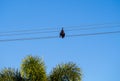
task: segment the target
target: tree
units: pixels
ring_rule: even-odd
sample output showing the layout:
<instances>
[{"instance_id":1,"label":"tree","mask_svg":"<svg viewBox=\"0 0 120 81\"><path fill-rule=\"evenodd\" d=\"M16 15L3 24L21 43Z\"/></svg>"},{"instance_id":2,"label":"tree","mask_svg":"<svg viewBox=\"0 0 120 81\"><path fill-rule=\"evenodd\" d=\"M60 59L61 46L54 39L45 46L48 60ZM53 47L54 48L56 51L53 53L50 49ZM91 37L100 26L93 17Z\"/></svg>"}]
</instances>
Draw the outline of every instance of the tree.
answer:
<instances>
[{"instance_id":1,"label":"tree","mask_svg":"<svg viewBox=\"0 0 120 81\"><path fill-rule=\"evenodd\" d=\"M21 77L21 74L19 70L16 70L15 73L15 81L26 81L26 79Z\"/></svg>"},{"instance_id":2,"label":"tree","mask_svg":"<svg viewBox=\"0 0 120 81\"><path fill-rule=\"evenodd\" d=\"M0 81L24 81L24 80L21 76L20 72L17 70L10 68L4 68L4 69L0 71Z\"/></svg>"},{"instance_id":3,"label":"tree","mask_svg":"<svg viewBox=\"0 0 120 81\"><path fill-rule=\"evenodd\" d=\"M4 69L0 71L0 81L14 81L15 75L14 70L10 68L4 68Z\"/></svg>"},{"instance_id":4,"label":"tree","mask_svg":"<svg viewBox=\"0 0 120 81\"><path fill-rule=\"evenodd\" d=\"M24 58L22 62L20 71L18 70L17 70L10 68L5 68L1 70L0 71L0 81L81 81L81 71L79 67L74 63L70 62L61 64L59 64L54 68L53 69L49 75L47 76L46 77L45 65L43 60L37 56L28 56Z\"/></svg>"},{"instance_id":5,"label":"tree","mask_svg":"<svg viewBox=\"0 0 120 81\"><path fill-rule=\"evenodd\" d=\"M53 69L50 74L49 77L49 81L81 81L81 70L80 69L75 63L69 62L70 63L60 64L58 65L54 68Z\"/></svg>"},{"instance_id":6,"label":"tree","mask_svg":"<svg viewBox=\"0 0 120 81\"><path fill-rule=\"evenodd\" d=\"M27 57L23 59L21 66L21 73L22 77L23 77L31 81L46 81L47 79L45 68L45 67L44 63L42 59L36 56L27 56Z\"/></svg>"}]
</instances>

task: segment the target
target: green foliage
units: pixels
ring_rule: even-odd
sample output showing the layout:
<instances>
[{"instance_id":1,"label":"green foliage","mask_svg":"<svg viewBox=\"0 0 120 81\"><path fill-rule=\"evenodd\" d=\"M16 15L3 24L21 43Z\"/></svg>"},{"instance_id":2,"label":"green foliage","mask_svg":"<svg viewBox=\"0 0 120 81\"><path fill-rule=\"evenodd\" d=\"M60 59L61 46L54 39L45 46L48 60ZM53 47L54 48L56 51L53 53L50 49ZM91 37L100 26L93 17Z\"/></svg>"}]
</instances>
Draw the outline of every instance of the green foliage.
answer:
<instances>
[{"instance_id":1,"label":"green foliage","mask_svg":"<svg viewBox=\"0 0 120 81\"><path fill-rule=\"evenodd\" d=\"M46 76L45 65L43 60L37 56L26 56L28 57L24 58L22 62L20 71L18 70L17 70L10 68L5 68L0 71L0 81L81 81L81 71L79 67L74 63L71 62L67 63L59 64L54 68L53 69L49 75L50 76Z\"/></svg>"},{"instance_id":2,"label":"green foliage","mask_svg":"<svg viewBox=\"0 0 120 81\"><path fill-rule=\"evenodd\" d=\"M23 77L31 81L46 81L47 79L45 68L45 67L44 63L42 59L36 56L27 56L27 57L23 59L21 66L21 73L22 77Z\"/></svg>"},{"instance_id":3,"label":"green foliage","mask_svg":"<svg viewBox=\"0 0 120 81\"><path fill-rule=\"evenodd\" d=\"M15 77L15 74L13 69L9 68L4 68L6 69L1 70L0 75L0 81L14 81Z\"/></svg>"},{"instance_id":4,"label":"green foliage","mask_svg":"<svg viewBox=\"0 0 120 81\"><path fill-rule=\"evenodd\" d=\"M4 68L4 69L0 71L0 81L24 81L24 80L21 76L20 72L17 70L10 68Z\"/></svg>"},{"instance_id":5,"label":"green foliage","mask_svg":"<svg viewBox=\"0 0 120 81\"><path fill-rule=\"evenodd\" d=\"M26 79L21 77L21 74L18 69L17 71L16 69L15 74L15 81L26 81Z\"/></svg>"},{"instance_id":6,"label":"green foliage","mask_svg":"<svg viewBox=\"0 0 120 81\"><path fill-rule=\"evenodd\" d=\"M57 65L54 69L53 67L52 73L51 71L49 78L49 81L81 81L81 72L79 67L75 64L71 62L65 64L61 64Z\"/></svg>"}]
</instances>

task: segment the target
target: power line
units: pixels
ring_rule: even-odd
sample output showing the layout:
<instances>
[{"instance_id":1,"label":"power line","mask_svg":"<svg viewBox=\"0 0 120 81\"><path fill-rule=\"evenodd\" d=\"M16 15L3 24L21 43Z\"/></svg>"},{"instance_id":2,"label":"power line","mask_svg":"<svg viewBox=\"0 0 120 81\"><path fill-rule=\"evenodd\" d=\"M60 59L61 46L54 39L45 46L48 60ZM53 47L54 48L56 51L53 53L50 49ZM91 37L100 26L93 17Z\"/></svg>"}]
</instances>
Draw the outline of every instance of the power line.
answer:
<instances>
[{"instance_id":1,"label":"power line","mask_svg":"<svg viewBox=\"0 0 120 81\"><path fill-rule=\"evenodd\" d=\"M47 33L51 33L60 32L57 30L55 31L41 31L33 32L21 33L17 33L13 34L15 33L9 34L0 34L0 36L12 36L21 35L34 34ZM96 29L109 28L119 28L120 26L120 25L116 25L118 26L114 26L106 27L107 26L100 27L96 27L84 28L71 29L65 30L66 31L72 31L85 30L89 30Z\"/></svg>"},{"instance_id":2,"label":"power line","mask_svg":"<svg viewBox=\"0 0 120 81\"><path fill-rule=\"evenodd\" d=\"M32 40L43 39L47 39L58 38L60 36L48 36L46 37L39 37L29 38L25 38L11 39L6 39L0 40L0 42L6 42L13 41L17 41L28 40ZM98 35L111 34L120 33L120 31L110 31L106 32L100 32L94 33L82 34L70 35L65 36L67 37L71 37L84 36L91 36Z\"/></svg>"},{"instance_id":3,"label":"power line","mask_svg":"<svg viewBox=\"0 0 120 81\"><path fill-rule=\"evenodd\" d=\"M120 33L120 31L112 31L108 32L102 32L94 33L82 34L70 35L66 36L68 37L72 37L83 36L89 36L96 35L100 35L104 34L102 35L107 34L111 34Z\"/></svg>"},{"instance_id":4,"label":"power line","mask_svg":"<svg viewBox=\"0 0 120 81\"><path fill-rule=\"evenodd\" d=\"M84 24L86 25L73 26L65 26L65 28L76 28L83 27L87 27L100 26L111 26L120 25L120 23L103 23L101 24L86 24L88 25ZM63 27L64 27L64 26L63 25Z\"/></svg>"},{"instance_id":5,"label":"power line","mask_svg":"<svg viewBox=\"0 0 120 81\"><path fill-rule=\"evenodd\" d=\"M120 25L116 25L118 26L108 26L96 27L84 28L71 29L66 30L66 31L70 31L79 30L89 30L96 29L109 28L119 28L120 26Z\"/></svg>"},{"instance_id":6,"label":"power line","mask_svg":"<svg viewBox=\"0 0 120 81\"><path fill-rule=\"evenodd\" d=\"M46 39L57 38L59 36L49 36L45 37L38 37L34 38L36 37L32 38L24 38L14 39L10 39L0 40L0 42L3 42L14 41L27 40L33 40L42 39Z\"/></svg>"},{"instance_id":7,"label":"power line","mask_svg":"<svg viewBox=\"0 0 120 81\"><path fill-rule=\"evenodd\" d=\"M12 31L0 32L1 33L3 34L8 33L20 33L23 32L21 33L28 32L40 31L43 30L41 31L46 30L56 29L54 28L40 28L42 29L37 29L25 30L18 30Z\"/></svg>"},{"instance_id":8,"label":"power line","mask_svg":"<svg viewBox=\"0 0 120 81\"><path fill-rule=\"evenodd\" d=\"M116 24L112 23L104 23L102 24L90 24L86 25L74 26L65 26L57 27L57 28L61 28L62 27L67 29L70 28L76 28L85 27L98 26L109 26L113 25L114 26L119 25L120 27L120 23L114 23ZM46 30L52 30L57 29L55 28L49 28L45 27L47 28L34 29L22 30L8 31L4 32L0 32L1 33L3 34L8 33L19 33L17 32L21 33L22 31L22 33L27 32L32 32L39 31L43 30L41 31Z\"/></svg>"},{"instance_id":9,"label":"power line","mask_svg":"<svg viewBox=\"0 0 120 81\"><path fill-rule=\"evenodd\" d=\"M49 33L58 32L60 31L44 31L42 32L34 32L22 33L10 34L0 34L0 36L12 36L21 35L34 34L45 33Z\"/></svg>"}]
</instances>

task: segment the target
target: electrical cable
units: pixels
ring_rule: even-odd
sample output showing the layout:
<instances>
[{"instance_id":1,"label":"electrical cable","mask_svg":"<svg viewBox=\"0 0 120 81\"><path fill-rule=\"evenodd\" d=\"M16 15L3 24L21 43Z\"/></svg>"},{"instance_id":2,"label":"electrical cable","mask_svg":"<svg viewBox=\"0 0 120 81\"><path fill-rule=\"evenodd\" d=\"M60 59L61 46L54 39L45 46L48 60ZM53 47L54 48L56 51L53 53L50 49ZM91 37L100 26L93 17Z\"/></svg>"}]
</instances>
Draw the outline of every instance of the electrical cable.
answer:
<instances>
[{"instance_id":1,"label":"electrical cable","mask_svg":"<svg viewBox=\"0 0 120 81\"><path fill-rule=\"evenodd\" d=\"M45 33L49 33L58 32L60 31L45 31L41 32L33 32L23 33L11 34L0 34L0 38L2 36L11 36L22 35L26 35L30 34L28 35L32 34L36 34Z\"/></svg>"},{"instance_id":2,"label":"electrical cable","mask_svg":"<svg viewBox=\"0 0 120 81\"><path fill-rule=\"evenodd\" d=\"M107 34L111 34L120 33L120 31L110 31L108 32L100 32L94 33L82 34L71 35L67 35L67 37L71 37L82 36L87 36L98 35Z\"/></svg>"},{"instance_id":3,"label":"electrical cable","mask_svg":"<svg viewBox=\"0 0 120 81\"><path fill-rule=\"evenodd\" d=\"M60 36L48 36L46 37L35 37L29 38L25 38L11 39L6 39L0 40L0 42L5 42L14 41L18 41L22 40L20 41L25 40L34 40L41 39L45 39L58 38ZM92 33L84 34L80 34L70 35L65 36L67 37L71 37L84 36L89 36L98 35L111 34L120 33L120 29L119 31L114 31L102 32Z\"/></svg>"},{"instance_id":4,"label":"electrical cable","mask_svg":"<svg viewBox=\"0 0 120 81\"><path fill-rule=\"evenodd\" d=\"M33 34L47 33L51 33L60 32L57 30L55 31L43 31L31 32L21 33L17 33L13 34L15 33L9 34L0 34L0 38L2 36L12 36L21 35L25 35L30 34L28 35ZM85 30L89 30L96 29L109 28L119 28L120 26L120 25L118 25L116 26L105 27L107 26L100 27L96 27L84 28L70 29L64 31L72 31Z\"/></svg>"},{"instance_id":5,"label":"electrical cable","mask_svg":"<svg viewBox=\"0 0 120 81\"><path fill-rule=\"evenodd\" d=\"M112 23L105 23L101 24L91 24L87 25L73 26L62 26L58 28L62 28L61 27L68 29L69 28L75 28L86 27L97 26L95 27L100 26L107 26L116 25L120 25L120 23L114 23L116 24ZM39 29L33 29L29 30L31 29L27 30L20 30L12 31L0 32L0 34L11 33L18 33L19 31L19 33L23 32L21 33L27 32L31 32L45 30L52 30L57 28L41 28Z\"/></svg>"}]
</instances>

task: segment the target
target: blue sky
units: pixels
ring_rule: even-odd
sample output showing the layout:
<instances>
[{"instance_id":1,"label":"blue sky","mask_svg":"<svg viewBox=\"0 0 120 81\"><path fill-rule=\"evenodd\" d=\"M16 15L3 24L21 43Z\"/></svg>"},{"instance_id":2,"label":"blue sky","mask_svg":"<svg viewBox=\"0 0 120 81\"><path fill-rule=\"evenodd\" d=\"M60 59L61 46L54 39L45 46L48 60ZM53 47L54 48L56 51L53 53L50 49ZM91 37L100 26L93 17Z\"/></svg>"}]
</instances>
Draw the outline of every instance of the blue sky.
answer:
<instances>
[{"instance_id":1,"label":"blue sky","mask_svg":"<svg viewBox=\"0 0 120 81\"><path fill-rule=\"evenodd\" d=\"M8 42L0 42L0 68L8 67L19 68L22 60L24 57L30 54L39 56L43 58L45 62L46 66L47 73L49 73L56 64L72 61L78 64L81 69L82 69L83 75L83 81L120 81L120 69L119 71L120 65L120 34L111 34L107 35L98 35L94 36L78 37L74 37L62 39L58 38L54 39L38 40L20 41ZM118 0L0 0L0 32L12 31L19 30L28 30L44 28L44 27L49 28L57 28L75 26L85 25L92 24L113 23L120 23L120 1ZM0 37L0 40L5 38L5 39L9 38L30 37L46 36L43 34L33 34L35 35L21 36L10 37L8 36L4 37ZM111 29L96 30L97 32L100 31L107 31L120 30L120 28L114 28L116 29L111 28ZM96 32L94 30L91 30L87 31L82 31L83 33L94 32ZM60 32L51 34L52 36L59 34L59 33ZM67 35L67 33L72 34L77 33L75 32L66 32ZM78 34L81 31L77 32Z\"/></svg>"}]
</instances>

